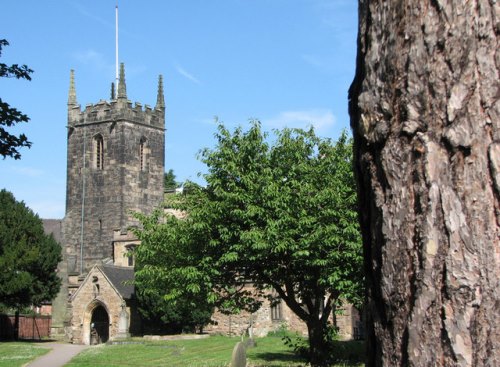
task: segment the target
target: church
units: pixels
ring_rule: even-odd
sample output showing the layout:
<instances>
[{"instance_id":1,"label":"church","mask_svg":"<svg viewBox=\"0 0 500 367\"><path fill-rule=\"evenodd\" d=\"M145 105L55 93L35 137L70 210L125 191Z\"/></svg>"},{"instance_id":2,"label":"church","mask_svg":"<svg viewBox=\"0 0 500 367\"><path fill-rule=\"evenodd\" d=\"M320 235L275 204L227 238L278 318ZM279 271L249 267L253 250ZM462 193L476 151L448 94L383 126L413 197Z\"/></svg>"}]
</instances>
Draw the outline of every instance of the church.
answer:
<instances>
[{"instance_id":1,"label":"church","mask_svg":"<svg viewBox=\"0 0 500 367\"><path fill-rule=\"evenodd\" d=\"M83 110L77 101L74 70L70 74L70 82L68 98L66 211L64 219L58 223L45 219L46 230L52 232L62 245L63 259L57 270L62 280L61 290L52 304L52 337L80 344L97 344L134 335L142 335L143 329L137 308L133 284L134 274L134 248L141 243L130 230L139 223L132 216L133 211L148 215L164 201L165 107L162 75L158 80L156 104L154 108L127 99L124 65L121 63L117 88L112 85L110 101L102 100L95 104L87 104ZM282 328L306 334L306 325L282 302L271 305L267 300L258 311L252 314L244 312L238 315L225 315L216 311L212 317L215 323L206 327L205 332L229 335L242 335L251 325L254 336L265 336L268 332ZM358 310L347 304L342 314L336 317L342 339L350 339L356 336L360 322Z\"/></svg>"},{"instance_id":2,"label":"church","mask_svg":"<svg viewBox=\"0 0 500 367\"><path fill-rule=\"evenodd\" d=\"M74 71L71 71L68 100L66 213L61 225L61 242L63 250L63 260L57 269L63 281L59 295L52 303L52 336L64 338L71 342L85 344L103 342L116 337L140 332L140 319L134 304L133 272L134 260L132 256L128 256L139 243L129 230L138 223L132 216L133 211L148 214L163 202L164 155L165 149L165 107L162 76L159 75L156 107L130 102L127 98L124 65L121 63L117 91L113 87L110 101L102 100L95 104L87 104L83 110L77 102Z\"/></svg>"}]
</instances>

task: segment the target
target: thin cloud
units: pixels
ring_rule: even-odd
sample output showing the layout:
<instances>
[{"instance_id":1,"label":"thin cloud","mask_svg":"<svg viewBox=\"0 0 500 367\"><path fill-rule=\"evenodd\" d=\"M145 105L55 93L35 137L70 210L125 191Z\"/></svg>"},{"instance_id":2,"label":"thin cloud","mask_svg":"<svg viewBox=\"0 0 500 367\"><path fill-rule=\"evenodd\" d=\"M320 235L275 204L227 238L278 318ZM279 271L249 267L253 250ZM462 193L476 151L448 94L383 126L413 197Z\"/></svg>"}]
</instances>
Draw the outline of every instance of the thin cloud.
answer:
<instances>
[{"instance_id":1,"label":"thin cloud","mask_svg":"<svg viewBox=\"0 0 500 367\"><path fill-rule=\"evenodd\" d=\"M42 201L33 201L30 207L34 212L38 214L40 218L49 219L59 219L64 217L65 205L59 201L44 200Z\"/></svg>"},{"instance_id":2,"label":"thin cloud","mask_svg":"<svg viewBox=\"0 0 500 367\"><path fill-rule=\"evenodd\" d=\"M197 84L201 84L201 82L197 78L187 71L180 66L176 66L176 70L179 74L183 76L189 80Z\"/></svg>"},{"instance_id":3,"label":"thin cloud","mask_svg":"<svg viewBox=\"0 0 500 367\"><path fill-rule=\"evenodd\" d=\"M196 120L196 122L201 123L199 124L206 125L217 126L220 121L217 116L212 117L214 118L201 118Z\"/></svg>"},{"instance_id":4,"label":"thin cloud","mask_svg":"<svg viewBox=\"0 0 500 367\"><path fill-rule=\"evenodd\" d=\"M40 177L40 176L44 175L44 171L39 169L28 167L14 167L13 170L14 171L19 174L24 176L31 177Z\"/></svg>"},{"instance_id":5,"label":"thin cloud","mask_svg":"<svg viewBox=\"0 0 500 367\"><path fill-rule=\"evenodd\" d=\"M311 109L309 110L285 111L280 113L276 116L268 119L262 119L262 123L268 127L280 129L285 127L306 129L312 125L316 131L324 131L335 124L335 116L330 110L324 109Z\"/></svg>"},{"instance_id":6,"label":"thin cloud","mask_svg":"<svg viewBox=\"0 0 500 367\"><path fill-rule=\"evenodd\" d=\"M313 54L304 54L300 56L306 63L319 71L330 75L335 74L342 70L351 71L351 69L348 69L344 66L339 66L336 61L334 56L321 55Z\"/></svg>"},{"instance_id":7,"label":"thin cloud","mask_svg":"<svg viewBox=\"0 0 500 367\"><path fill-rule=\"evenodd\" d=\"M108 71L110 70L114 70L115 66L107 61L103 54L92 49L89 49L84 51L80 51L73 54L73 57L79 62L86 65L89 65L99 70L104 70Z\"/></svg>"},{"instance_id":8,"label":"thin cloud","mask_svg":"<svg viewBox=\"0 0 500 367\"><path fill-rule=\"evenodd\" d=\"M334 30L338 33L344 34L344 32L347 32L349 28L349 22L346 21L347 18L342 16L347 12L351 12L352 0L338 0L334 1L328 0L317 0L314 5L321 21L324 25Z\"/></svg>"},{"instance_id":9,"label":"thin cloud","mask_svg":"<svg viewBox=\"0 0 500 367\"><path fill-rule=\"evenodd\" d=\"M82 15L102 25L110 30L114 31L116 26L115 19L115 10L109 12L107 18L101 17L89 11L80 4L78 3L74 3L74 8ZM122 26L124 25L119 25L119 35L126 35L131 37L137 40L144 42L145 40L140 38L135 33L130 33L127 29Z\"/></svg>"},{"instance_id":10,"label":"thin cloud","mask_svg":"<svg viewBox=\"0 0 500 367\"><path fill-rule=\"evenodd\" d=\"M78 12L84 16L93 20L109 28L113 28L115 27L115 23L104 19L90 12L78 3L74 3L73 5L77 10ZM114 17L110 17L114 22Z\"/></svg>"},{"instance_id":11,"label":"thin cloud","mask_svg":"<svg viewBox=\"0 0 500 367\"><path fill-rule=\"evenodd\" d=\"M307 54L303 54L305 55L301 55L302 59L307 63L315 67L320 68L324 68L326 65L326 61L318 56L317 55Z\"/></svg>"}]
</instances>

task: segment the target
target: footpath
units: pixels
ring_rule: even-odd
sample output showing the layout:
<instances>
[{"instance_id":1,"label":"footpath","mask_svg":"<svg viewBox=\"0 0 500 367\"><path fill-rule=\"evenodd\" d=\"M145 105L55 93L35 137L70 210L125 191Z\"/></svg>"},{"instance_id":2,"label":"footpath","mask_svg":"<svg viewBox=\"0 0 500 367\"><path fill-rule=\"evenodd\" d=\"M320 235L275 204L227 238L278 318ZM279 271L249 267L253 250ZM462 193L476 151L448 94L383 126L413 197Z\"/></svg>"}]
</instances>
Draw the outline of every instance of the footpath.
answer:
<instances>
[{"instance_id":1,"label":"footpath","mask_svg":"<svg viewBox=\"0 0 500 367\"><path fill-rule=\"evenodd\" d=\"M38 358L25 366L26 367L62 367L67 363L75 356L85 349L89 348L91 346L83 345L79 345L64 343L58 343L56 342L52 343L47 343L42 346L53 349L48 353Z\"/></svg>"}]
</instances>

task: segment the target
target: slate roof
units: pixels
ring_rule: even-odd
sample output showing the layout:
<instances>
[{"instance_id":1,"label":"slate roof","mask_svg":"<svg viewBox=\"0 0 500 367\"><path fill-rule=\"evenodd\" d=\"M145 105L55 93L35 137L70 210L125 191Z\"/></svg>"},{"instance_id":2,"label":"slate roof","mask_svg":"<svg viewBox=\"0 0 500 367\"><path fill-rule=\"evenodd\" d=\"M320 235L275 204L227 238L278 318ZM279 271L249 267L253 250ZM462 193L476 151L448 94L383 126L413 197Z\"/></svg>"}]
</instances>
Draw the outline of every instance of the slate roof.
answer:
<instances>
[{"instance_id":1,"label":"slate roof","mask_svg":"<svg viewBox=\"0 0 500 367\"><path fill-rule=\"evenodd\" d=\"M62 219L42 219L43 226L45 234L50 235L48 234L53 234L55 240L60 244L62 244Z\"/></svg>"},{"instance_id":2,"label":"slate roof","mask_svg":"<svg viewBox=\"0 0 500 367\"><path fill-rule=\"evenodd\" d=\"M134 281L134 269L130 267L121 267L110 265L99 265L99 267L103 272L122 297L124 299L131 299L135 291L134 285L128 284L123 284L127 281Z\"/></svg>"}]
</instances>

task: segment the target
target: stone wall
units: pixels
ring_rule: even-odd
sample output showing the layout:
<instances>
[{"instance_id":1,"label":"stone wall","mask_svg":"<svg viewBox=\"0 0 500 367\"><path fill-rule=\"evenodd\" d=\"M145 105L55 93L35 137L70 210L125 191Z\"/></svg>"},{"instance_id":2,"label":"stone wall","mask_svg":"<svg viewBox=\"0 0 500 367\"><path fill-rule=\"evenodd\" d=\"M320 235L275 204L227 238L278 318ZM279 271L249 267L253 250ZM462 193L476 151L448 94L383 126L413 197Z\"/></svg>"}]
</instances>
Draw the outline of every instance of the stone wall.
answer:
<instances>
[{"instance_id":1,"label":"stone wall","mask_svg":"<svg viewBox=\"0 0 500 367\"><path fill-rule=\"evenodd\" d=\"M248 330L251 324L253 325L253 334L259 337L264 336L271 332L283 329L301 334L307 337L307 327L305 323L293 313L291 309L282 301L279 306L274 306L281 309L279 313L280 317L273 319L272 315L276 316L277 312L272 312L270 301L264 300L260 309L254 313L243 311L236 315L225 315L217 310L211 318L216 324L205 327L205 331L212 334L237 335L248 334ZM335 320L339 329L339 338L346 340L355 338L354 328L359 326L360 318L358 310L351 305L346 304L337 313ZM335 322L332 316L331 323Z\"/></svg>"},{"instance_id":2,"label":"stone wall","mask_svg":"<svg viewBox=\"0 0 500 367\"><path fill-rule=\"evenodd\" d=\"M336 322L339 329L339 338L346 340L360 338L363 331L361 316L360 312L353 306L349 304L344 304L341 308L337 313L336 318Z\"/></svg>"}]
</instances>

